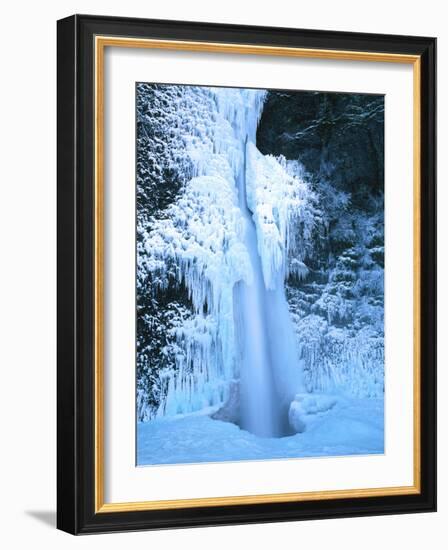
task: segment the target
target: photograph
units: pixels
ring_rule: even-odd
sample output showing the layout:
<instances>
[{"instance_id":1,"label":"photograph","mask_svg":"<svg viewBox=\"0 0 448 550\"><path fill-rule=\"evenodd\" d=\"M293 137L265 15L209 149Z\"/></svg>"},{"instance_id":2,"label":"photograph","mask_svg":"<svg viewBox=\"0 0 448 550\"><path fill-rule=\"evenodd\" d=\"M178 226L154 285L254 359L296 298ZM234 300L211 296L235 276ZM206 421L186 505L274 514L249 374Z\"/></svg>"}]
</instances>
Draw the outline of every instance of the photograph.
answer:
<instances>
[{"instance_id":1,"label":"photograph","mask_svg":"<svg viewBox=\"0 0 448 550\"><path fill-rule=\"evenodd\" d=\"M448 296L448 248L442 235L448 235L448 184L448 167L442 155L448 148L448 118L445 98L448 94L448 29L442 1L362 4L357 0L306 2L177 1L155 2L105 0L50 2L23 0L3 5L1 115L4 143L1 170L2 299L1 394L2 442L1 516L3 548L59 550L122 550L127 547L161 550L276 550L279 545L308 550L440 550L448 526L448 478L440 466L448 462L448 437L439 437L448 414L448 368L448 347L444 347Z\"/></svg>"},{"instance_id":2,"label":"photograph","mask_svg":"<svg viewBox=\"0 0 448 550\"><path fill-rule=\"evenodd\" d=\"M383 454L385 450L384 425L385 372L384 363L384 124L385 96L378 94L222 87L135 82L136 244L136 466Z\"/></svg>"},{"instance_id":3,"label":"photograph","mask_svg":"<svg viewBox=\"0 0 448 550\"><path fill-rule=\"evenodd\" d=\"M58 20L58 313L57 458L58 529L77 534L350 517L436 510L436 400L435 109L436 39L432 37L157 19L75 15Z\"/></svg>"}]
</instances>

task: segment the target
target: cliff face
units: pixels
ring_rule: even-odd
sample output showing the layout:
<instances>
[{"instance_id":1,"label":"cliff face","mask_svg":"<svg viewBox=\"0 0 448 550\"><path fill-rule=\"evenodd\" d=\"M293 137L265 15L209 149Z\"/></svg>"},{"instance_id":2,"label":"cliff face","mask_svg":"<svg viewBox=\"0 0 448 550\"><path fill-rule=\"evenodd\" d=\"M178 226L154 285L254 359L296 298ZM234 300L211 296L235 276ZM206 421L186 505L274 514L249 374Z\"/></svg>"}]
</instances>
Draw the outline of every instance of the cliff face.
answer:
<instances>
[{"instance_id":1,"label":"cliff face","mask_svg":"<svg viewBox=\"0 0 448 550\"><path fill-rule=\"evenodd\" d=\"M311 92L271 92L266 99L257 134L257 146L263 154L283 155L288 159L298 159L315 178L329 180L333 186L339 190L350 192L353 200L369 198L370 193L377 195L383 191L384 169L384 97L375 95Z\"/></svg>"},{"instance_id":2,"label":"cliff face","mask_svg":"<svg viewBox=\"0 0 448 550\"><path fill-rule=\"evenodd\" d=\"M283 155L290 160L299 160L308 173L307 177L317 198L314 232L305 259L307 274L305 278L290 277L287 283L288 300L295 325L309 389L326 391L335 389L361 396L379 396L383 394L384 329L384 100L382 96L309 92L275 92L268 93L257 134L257 145L263 154Z\"/></svg>"}]
</instances>

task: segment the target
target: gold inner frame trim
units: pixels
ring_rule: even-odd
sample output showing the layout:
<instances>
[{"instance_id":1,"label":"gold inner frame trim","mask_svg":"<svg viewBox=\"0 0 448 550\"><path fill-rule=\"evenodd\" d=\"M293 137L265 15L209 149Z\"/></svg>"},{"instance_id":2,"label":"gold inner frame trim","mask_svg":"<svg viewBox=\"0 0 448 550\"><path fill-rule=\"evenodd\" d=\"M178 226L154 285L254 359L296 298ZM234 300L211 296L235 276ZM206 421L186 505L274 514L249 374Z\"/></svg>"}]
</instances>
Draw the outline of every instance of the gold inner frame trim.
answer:
<instances>
[{"instance_id":1,"label":"gold inner frame trim","mask_svg":"<svg viewBox=\"0 0 448 550\"><path fill-rule=\"evenodd\" d=\"M109 36L96 36L94 43L95 69L95 178L94 182L95 202L95 271L94 284L95 301L94 316L95 338L94 349L95 419L94 423L95 475L95 490L94 503L95 513L104 513L233 505L307 501L417 494L421 493L421 385L420 381L421 357L420 327L421 307L420 285L421 273L421 144L421 56L388 53L317 49L189 41L128 38ZM413 276L413 424L413 485L389 487L235 496L134 502L105 503L104 498L104 53L106 47L143 48L214 53L226 53L357 61L400 63L413 64L413 249L414 253Z\"/></svg>"}]
</instances>

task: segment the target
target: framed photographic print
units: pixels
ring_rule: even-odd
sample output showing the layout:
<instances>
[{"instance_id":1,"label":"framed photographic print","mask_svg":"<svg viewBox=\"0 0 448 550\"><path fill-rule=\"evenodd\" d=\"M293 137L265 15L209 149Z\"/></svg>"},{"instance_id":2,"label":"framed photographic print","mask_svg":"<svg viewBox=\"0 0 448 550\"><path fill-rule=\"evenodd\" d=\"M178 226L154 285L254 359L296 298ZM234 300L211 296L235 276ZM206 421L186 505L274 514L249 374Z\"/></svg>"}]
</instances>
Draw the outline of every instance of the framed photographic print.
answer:
<instances>
[{"instance_id":1,"label":"framed photographic print","mask_svg":"<svg viewBox=\"0 0 448 550\"><path fill-rule=\"evenodd\" d=\"M74 534L129 530L433 511L436 505L435 401L436 275L435 194L435 38L429 38L75 15L58 22L58 528Z\"/></svg>"}]
</instances>

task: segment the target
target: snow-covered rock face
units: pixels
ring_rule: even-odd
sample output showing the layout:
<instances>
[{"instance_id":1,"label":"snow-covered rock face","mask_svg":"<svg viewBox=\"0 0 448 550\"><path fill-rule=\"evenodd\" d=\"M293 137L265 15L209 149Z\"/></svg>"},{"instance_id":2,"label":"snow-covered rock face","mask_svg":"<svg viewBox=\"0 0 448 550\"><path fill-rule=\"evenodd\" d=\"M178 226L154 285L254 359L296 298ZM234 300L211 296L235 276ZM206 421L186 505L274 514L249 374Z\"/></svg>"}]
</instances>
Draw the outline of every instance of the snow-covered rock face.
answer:
<instances>
[{"instance_id":1,"label":"snow-covered rock face","mask_svg":"<svg viewBox=\"0 0 448 550\"><path fill-rule=\"evenodd\" d=\"M299 159L312 178L314 191L317 197L314 235L304 241L307 247L304 264L290 259L287 293L304 367L306 386L309 391L335 391L352 396L382 398L384 394L384 97L379 95L317 92L283 92L268 94L257 133L257 147L263 154L284 155L290 159Z\"/></svg>"}]
</instances>

